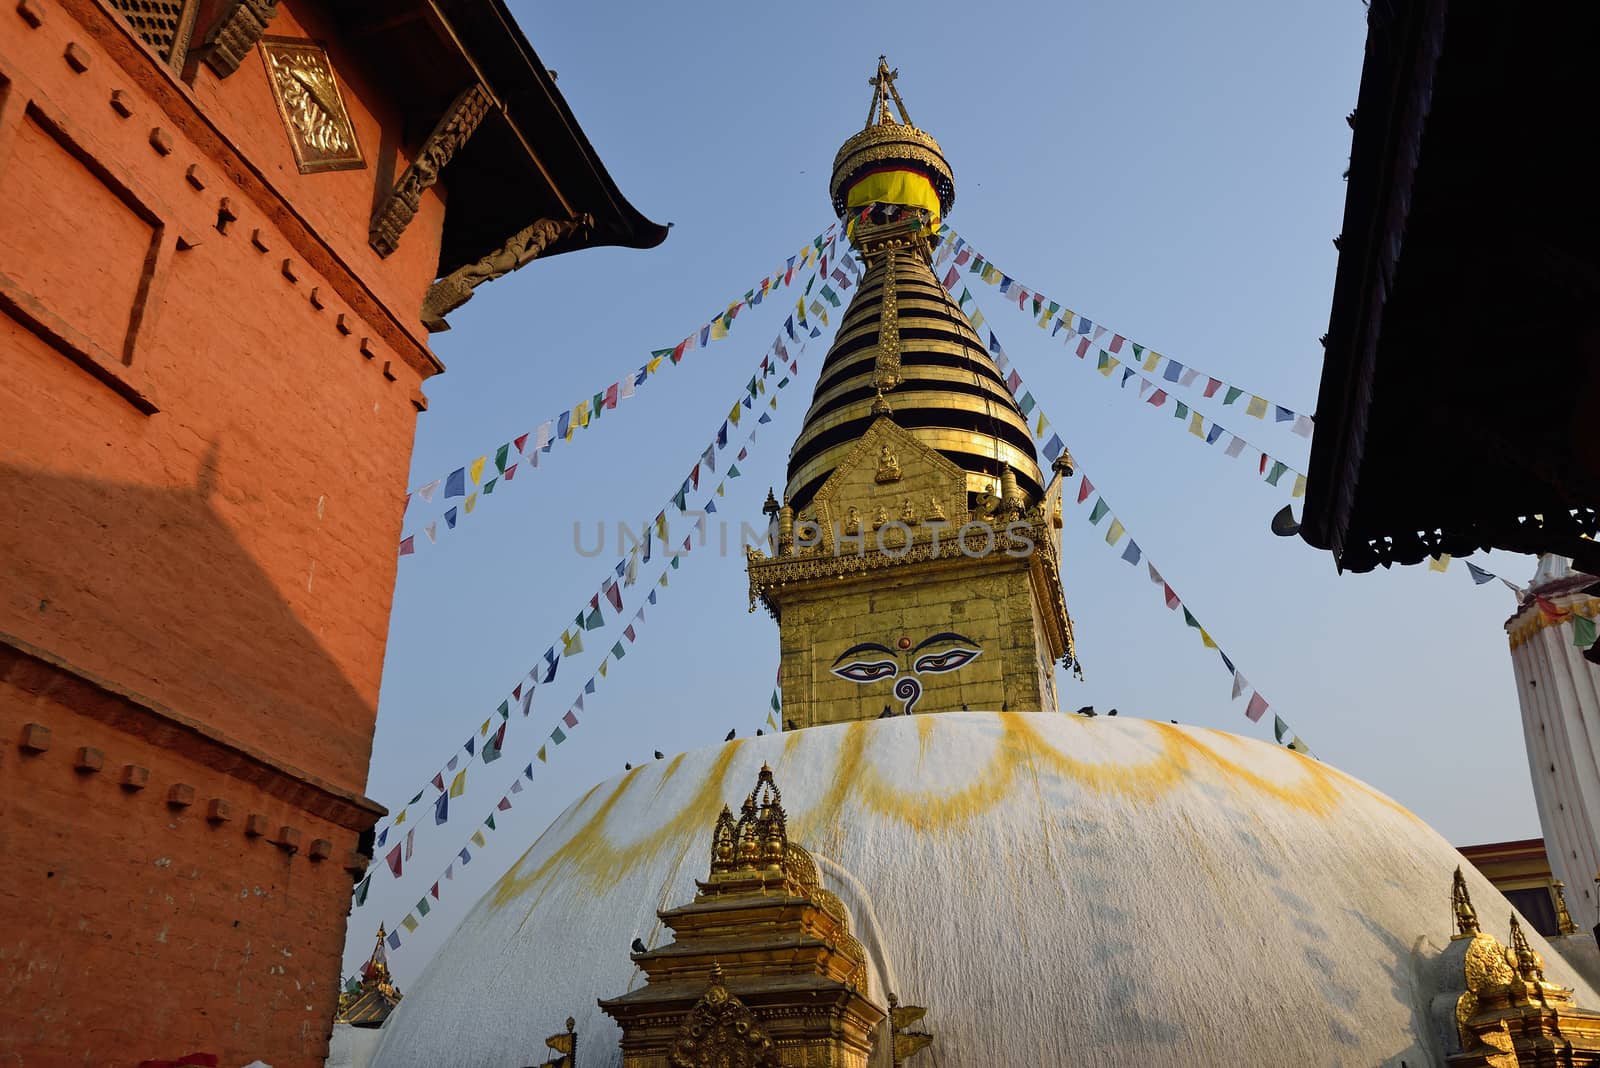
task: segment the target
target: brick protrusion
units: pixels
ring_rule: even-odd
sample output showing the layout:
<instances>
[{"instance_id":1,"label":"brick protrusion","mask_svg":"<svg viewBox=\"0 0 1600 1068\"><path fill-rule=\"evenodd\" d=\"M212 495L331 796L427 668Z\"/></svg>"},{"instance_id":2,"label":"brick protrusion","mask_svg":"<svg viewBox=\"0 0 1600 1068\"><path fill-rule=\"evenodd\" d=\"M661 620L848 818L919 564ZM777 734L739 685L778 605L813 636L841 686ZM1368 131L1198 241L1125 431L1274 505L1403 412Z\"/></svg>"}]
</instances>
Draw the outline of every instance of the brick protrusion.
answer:
<instances>
[{"instance_id":1,"label":"brick protrusion","mask_svg":"<svg viewBox=\"0 0 1600 1068\"><path fill-rule=\"evenodd\" d=\"M320 292L320 287L312 287L309 296L309 300L313 307L321 311L325 306L325 301Z\"/></svg>"},{"instance_id":2,"label":"brick protrusion","mask_svg":"<svg viewBox=\"0 0 1600 1068\"><path fill-rule=\"evenodd\" d=\"M41 724L35 723L28 723L24 725L19 745L25 752L36 753L41 753L49 749L51 742L51 732L49 728Z\"/></svg>"},{"instance_id":3,"label":"brick protrusion","mask_svg":"<svg viewBox=\"0 0 1600 1068\"><path fill-rule=\"evenodd\" d=\"M286 258L282 261L281 268L281 272L285 278L292 282L297 282L299 279L299 271L297 266L292 258Z\"/></svg>"},{"instance_id":4,"label":"brick protrusion","mask_svg":"<svg viewBox=\"0 0 1600 1068\"><path fill-rule=\"evenodd\" d=\"M126 790L135 791L144 789L148 784L150 773L148 768L133 764L128 764L123 766L119 784Z\"/></svg>"},{"instance_id":5,"label":"brick protrusion","mask_svg":"<svg viewBox=\"0 0 1600 1068\"><path fill-rule=\"evenodd\" d=\"M238 218L230 198L222 197L219 202L216 227L219 232L226 234L228 226Z\"/></svg>"},{"instance_id":6,"label":"brick protrusion","mask_svg":"<svg viewBox=\"0 0 1600 1068\"><path fill-rule=\"evenodd\" d=\"M213 798L207 803L206 818L211 823L218 824L231 821L231 806L225 799Z\"/></svg>"},{"instance_id":7,"label":"brick protrusion","mask_svg":"<svg viewBox=\"0 0 1600 1068\"><path fill-rule=\"evenodd\" d=\"M96 773L102 770L104 765L104 754L102 750L92 747L81 747L77 752L74 765L75 770L82 773Z\"/></svg>"},{"instance_id":8,"label":"brick protrusion","mask_svg":"<svg viewBox=\"0 0 1600 1068\"><path fill-rule=\"evenodd\" d=\"M171 154L174 146L172 136L160 127L153 127L149 135L149 143L158 154L164 156Z\"/></svg>"},{"instance_id":9,"label":"brick protrusion","mask_svg":"<svg viewBox=\"0 0 1600 1068\"><path fill-rule=\"evenodd\" d=\"M18 0L16 7L17 13L30 28L39 28L43 21L43 10L37 0Z\"/></svg>"},{"instance_id":10,"label":"brick protrusion","mask_svg":"<svg viewBox=\"0 0 1600 1068\"><path fill-rule=\"evenodd\" d=\"M111 92L110 99L110 107L122 118L129 118L133 111L131 99L126 91L118 89Z\"/></svg>"},{"instance_id":11,"label":"brick protrusion","mask_svg":"<svg viewBox=\"0 0 1600 1068\"><path fill-rule=\"evenodd\" d=\"M389 381L397 381L397 374L393 371L392 361L383 361L382 370L383 376Z\"/></svg>"},{"instance_id":12,"label":"brick protrusion","mask_svg":"<svg viewBox=\"0 0 1600 1068\"><path fill-rule=\"evenodd\" d=\"M193 786L183 783L175 783L168 790L166 801L167 805L174 808L183 808L191 806L194 802L195 796L195 790Z\"/></svg>"},{"instance_id":13,"label":"brick protrusion","mask_svg":"<svg viewBox=\"0 0 1600 1068\"><path fill-rule=\"evenodd\" d=\"M377 351L370 338L363 336L360 341L359 349L363 357L370 360L376 357Z\"/></svg>"},{"instance_id":14,"label":"brick protrusion","mask_svg":"<svg viewBox=\"0 0 1600 1068\"><path fill-rule=\"evenodd\" d=\"M352 331L352 327L349 322L345 313L339 313L335 325L340 334L345 335L349 335Z\"/></svg>"},{"instance_id":15,"label":"brick protrusion","mask_svg":"<svg viewBox=\"0 0 1600 1068\"><path fill-rule=\"evenodd\" d=\"M267 242L265 236L260 228L256 228L252 230L250 239L253 246L259 251L263 253L270 251L270 246Z\"/></svg>"},{"instance_id":16,"label":"brick protrusion","mask_svg":"<svg viewBox=\"0 0 1600 1068\"><path fill-rule=\"evenodd\" d=\"M276 836L270 839L273 844L291 854L299 851L301 839L301 833L299 829L291 826L284 825L279 828Z\"/></svg>"},{"instance_id":17,"label":"brick protrusion","mask_svg":"<svg viewBox=\"0 0 1600 1068\"><path fill-rule=\"evenodd\" d=\"M310 845L308 855L311 860L316 861L326 860L332 855L333 845L330 840L323 838L315 838Z\"/></svg>"},{"instance_id":18,"label":"brick protrusion","mask_svg":"<svg viewBox=\"0 0 1600 1068\"><path fill-rule=\"evenodd\" d=\"M255 837L263 837L270 833L269 821L265 815L257 813L252 813L247 817L245 829L246 836Z\"/></svg>"},{"instance_id":19,"label":"brick protrusion","mask_svg":"<svg viewBox=\"0 0 1600 1068\"><path fill-rule=\"evenodd\" d=\"M366 871L370 862L370 858L354 848L346 851L344 862L344 869L354 878L359 879Z\"/></svg>"},{"instance_id":20,"label":"brick protrusion","mask_svg":"<svg viewBox=\"0 0 1600 1068\"><path fill-rule=\"evenodd\" d=\"M206 186L205 178L200 169L198 164L190 164L186 169L185 174L185 178L188 184L196 190L203 190Z\"/></svg>"},{"instance_id":21,"label":"brick protrusion","mask_svg":"<svg viewBox=\"0 0 1600 1068\"><path fill-rule=\"evenodd\" d=\"M80 45L75 42L70 42L66 47L63 54L63 58L71 69L77 73L83 73L88 69L90 62L89 53Z\"/></svg>"}]
</instances>

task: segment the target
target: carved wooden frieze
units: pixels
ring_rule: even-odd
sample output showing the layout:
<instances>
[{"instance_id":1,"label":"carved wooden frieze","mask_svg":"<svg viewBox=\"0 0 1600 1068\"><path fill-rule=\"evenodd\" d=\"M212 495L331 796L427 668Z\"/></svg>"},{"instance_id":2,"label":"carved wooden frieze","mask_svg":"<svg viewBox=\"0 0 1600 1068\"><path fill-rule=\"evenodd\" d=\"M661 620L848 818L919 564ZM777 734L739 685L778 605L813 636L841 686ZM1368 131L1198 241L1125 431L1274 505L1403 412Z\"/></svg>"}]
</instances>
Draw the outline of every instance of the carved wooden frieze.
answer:
<instances>
[{"instance_id":1,"label":"carved wooden frieze","mask_svg":"<svg viewBox=\"0 0 1600 1068\"><path fill-rule=\"evenodd\" d=\"M396 250L401 236L418 209L422 194L436 183L442 170L475 131L490 107L490 99L483 86L475 84L456 97L422 145L420 151L374 214L369 230L369 245L385 258Z\"/></svg>"},{"instance_id":2,"label":"carved wooden frieze","mask_svg":"<svg viewBox=\"0 0 1600 1068\"><path fill-rule=\"evenodd\" d=\"M566 220L541 219L514 234L501 248L472 263L460 267L431 286L423 302L422 322L431 333L449 329L443 317L470 300L476 287L518 269L539 256L555 241L591 226L593 217L585 214L576 219Z\"/></svg>"},{"instance_id":3,"label":"carved wooden frieze","mask_svg":"<svg viewBox=\"0 0 1600 1068\"><path fill-rule=\"evenodd\" d=\"M259 43L281 117L289 135L300 173L361 168L366 165L325 50L315 42L267 37Z\"/></svg>"},{"instance_id":4,"label":"carved wooden frieze","mask_svg":"<svg viewBox=\"0 0 1600 1068\"><path fill-rule=\"evenodd\" d=\"M205 41L204 62L219 78L225 78L235 72L245 57L262 37L278 9L278 0L230 0L219 15Z\"/></svg>"}]
</instances>

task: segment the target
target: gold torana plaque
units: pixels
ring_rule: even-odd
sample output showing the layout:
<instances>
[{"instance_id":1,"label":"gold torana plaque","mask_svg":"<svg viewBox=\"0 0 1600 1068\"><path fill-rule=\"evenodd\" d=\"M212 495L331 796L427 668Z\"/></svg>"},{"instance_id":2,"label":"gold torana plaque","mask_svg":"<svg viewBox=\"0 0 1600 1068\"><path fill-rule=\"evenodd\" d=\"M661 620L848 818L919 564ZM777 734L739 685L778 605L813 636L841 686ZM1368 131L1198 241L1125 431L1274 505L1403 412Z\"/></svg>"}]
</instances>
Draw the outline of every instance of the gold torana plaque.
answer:
<instances>
[{"instance_id":1,"label":"gold torana plaque","mask_svg":"<svg viewBox=\"0 0 1600 1068\"><path fill-rule=\"evenodd\" d=\"M325 50L314 42L270 37L262 39L260 46L277 105L292 145L300 173L362 168L365 164Z\"/></svg>"}]
</instances>

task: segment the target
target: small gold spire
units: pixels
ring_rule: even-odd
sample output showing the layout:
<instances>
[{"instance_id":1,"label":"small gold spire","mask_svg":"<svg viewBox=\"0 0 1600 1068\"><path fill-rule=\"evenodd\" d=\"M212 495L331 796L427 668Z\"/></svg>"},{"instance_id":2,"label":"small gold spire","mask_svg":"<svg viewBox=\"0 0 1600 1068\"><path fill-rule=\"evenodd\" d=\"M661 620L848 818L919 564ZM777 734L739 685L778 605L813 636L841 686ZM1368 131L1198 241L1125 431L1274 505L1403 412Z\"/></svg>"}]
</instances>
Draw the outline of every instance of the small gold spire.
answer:
<instances>
[{"instance_id":1,"label":"small gold spire","mask_svg":"<svg viewBox=\"0 0 1600 1068\"><path fill-rule=\"evenodd\" d=\"M900 123L908 126L913 125L897 90L894 84L898 77L898 69L889 70L885 55L880 54L877 72L867 83L874 89L873 101L870 108L865 128L870 128L876 119L877 125L894 124L889 108L891 96L900 116Z\"/></svg>"},{"instance_id":2,"label":"small gold spire","mask_svg":"<svg viewBox=\"0 0 1600 1068\"><path fill-rule=\"evenodd\" d=\"M1452 906L1456 931L1452 936L1452 940L1476 937L1480 932L1479 923L1468 893L1462 870L1458 865L1454 873L1452 889Z\"/></svg>"},{"instance_id":3,"label":"small gold spire","mask_svg":"<svg viewBox=\"0 0 1600 1068\"><path fill-rule=\"evenodd\" d=\"M871 409L871 413L875 416L892 415L892 409L887 399L885 398L882 385L876 386L876 396Z\"/></svg>"},{"instance_id":4,"label":"small gold spire","mask_svg":"<svg viewBox=\"0 0 1600 1068\"><path fill-rule=\"evenodd\" d=\"M1513 911L1510 918L1510 955L1520 978L1527 983L1536 984L1545 982L1542 958L1530 946Z\"/></svg>"},{"instance_id":5,"label":"small gold spire","mask_svg":"<svg viewBox=\"0 0 1600 1068\"><path fill-rule=\"evenodd\" d=\"M1552 884L1555 895L1559 933L1564 935L1578 933L1579 929L1570 914L1564 895L1564 883L1560 880L1554 880Z\"/></svg>"}]
</instances>

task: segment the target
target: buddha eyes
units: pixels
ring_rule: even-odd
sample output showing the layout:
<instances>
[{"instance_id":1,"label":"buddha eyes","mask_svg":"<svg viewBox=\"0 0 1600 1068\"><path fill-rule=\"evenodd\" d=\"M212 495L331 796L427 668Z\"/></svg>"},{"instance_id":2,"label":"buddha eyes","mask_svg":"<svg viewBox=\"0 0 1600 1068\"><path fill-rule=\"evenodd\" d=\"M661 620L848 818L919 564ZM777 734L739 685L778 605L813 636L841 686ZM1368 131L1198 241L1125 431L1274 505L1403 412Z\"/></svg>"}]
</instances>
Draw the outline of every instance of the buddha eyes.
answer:
<instances>
[{"instance_id":1,"label":"buddha eyes","mask_svg":"<svg viewBox=\"0 0 1600 1068\"><path fill-rule=\"evenodd\" d=\"M898 665L892 661L857 661L832 669L833 673L842 678L858 683L869 683L894 676L898 671Z\"/></svg>"},{"instance_id":2,"label":"buddha eyes","mask_svg":"<svg viewBox=\"0 0 1600 1068\"><path fill-rule=\"evenodd\" d=\"M940 673L956 670L969 663L979 655L979 650L957 647L942 652L929 654L919 658L914 662L913 669L918 673Z\"/></svg>"}]
</instances>

